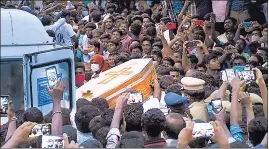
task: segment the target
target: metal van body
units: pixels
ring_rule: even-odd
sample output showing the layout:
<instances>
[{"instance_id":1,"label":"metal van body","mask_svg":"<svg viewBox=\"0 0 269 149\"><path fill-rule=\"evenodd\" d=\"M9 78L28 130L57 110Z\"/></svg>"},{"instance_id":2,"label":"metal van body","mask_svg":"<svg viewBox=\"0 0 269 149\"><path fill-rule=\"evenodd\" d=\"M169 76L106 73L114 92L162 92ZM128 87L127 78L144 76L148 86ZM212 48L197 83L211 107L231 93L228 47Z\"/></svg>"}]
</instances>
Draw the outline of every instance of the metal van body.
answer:
<instances>
[{"instance_id":1,"label":"metal van body","mask_svg":"<svg viewBox=\"0 0 269 149\"><path fill-rule=\"evenodd\" d=\"M32 104L28 104L30 99L29 92L29 87L33 85L29 83L29 74L32 73L30 68L34 65L43 65L63 59L67 59L72 64L67 66L72 68L70 70L71 77L70 75L71 84L70 88L75 94L75 86L72 82L74 81L74 77L72 73L74 73L74 64L73 53L70 47L56 47L51 37L47 33L44 27L39 19L35 16L27 12L21 10L15 9L5 9L1 8L1 96L5 95L9 96L9 98L14 104L14 109L21 110L34 106ZM1 125L7 122L7 118L1 114ZM31 59L32 56L36 57L36 63L33 63L30 61L27 62L27 57ZM62 55L58 56L60 52ZM71 97L72 103L74 102ZM63 52L64 49L67 52ZM47 112L43 113L46 114Z\"/></svg>"}]
</instances>

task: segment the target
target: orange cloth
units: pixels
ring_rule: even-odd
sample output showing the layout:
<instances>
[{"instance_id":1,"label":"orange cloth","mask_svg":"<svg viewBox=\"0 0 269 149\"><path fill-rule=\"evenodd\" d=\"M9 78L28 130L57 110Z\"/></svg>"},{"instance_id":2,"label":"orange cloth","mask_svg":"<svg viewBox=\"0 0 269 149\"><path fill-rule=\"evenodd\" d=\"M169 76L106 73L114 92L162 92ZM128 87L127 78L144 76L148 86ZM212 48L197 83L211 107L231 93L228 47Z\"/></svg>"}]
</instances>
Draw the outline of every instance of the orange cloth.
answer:
<instances>
[{"instance_id":1,"label":"orange cloth","mask_svg":"<svg viewBox=\"0 0 269 149\"><path fill-rule=\"evenodd\" d=\"M102 55L97 54L97 55L92 56L90 62L91 65L92 63L92 61L95 60L99 65L100 67L101 65L101 72L103 72L107 70L108 69L108 65L106 61L104 59Z\"/></svg>"}]
</instances>

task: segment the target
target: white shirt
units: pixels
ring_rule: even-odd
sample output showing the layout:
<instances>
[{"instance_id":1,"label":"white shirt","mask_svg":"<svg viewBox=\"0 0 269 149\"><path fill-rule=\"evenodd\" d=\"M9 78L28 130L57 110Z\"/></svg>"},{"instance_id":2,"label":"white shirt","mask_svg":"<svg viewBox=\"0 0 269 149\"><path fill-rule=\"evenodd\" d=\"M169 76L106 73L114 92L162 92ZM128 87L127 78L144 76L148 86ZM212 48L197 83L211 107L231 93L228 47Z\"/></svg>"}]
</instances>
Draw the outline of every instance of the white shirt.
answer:
<instances>
[{"instance_id":1,"label":"white shirt","mask_svg":"<svg viewBox=\"0 0 269 149\"><path fill-rule=\"evenodd\" d=\"M63 25L66 23L66 19L64 18L62 18L60 19L52 25L44 26L46 31L51 30L55 31L54 32L58 29Z\"/></svg>"},{"instance_id":2,"label":"white shirt","mask_svg":"<svg viewBox=\"0 0 269 149\"><path fill-rule=\"evenodd\" d=\"M89 19L89 15L85 16L82 20L86 20L86 21L90 22ZM96 27L97 29L98 27L98 23L95 23Z\"/></svg>"},{"instance_id":3,"label":"white shirt","mask_svg":"<svg viewBox=\"0 0 269 149\"><path fill-rule=\"evenodd\" d=\"M222 34L217 37L219 41L224 43L228 42L228 40L225 33Z\"/></svg>"},{"instance_id":4,"label":"white shirt","mask_svg":"<svg viewBox=\"0 0 269 149\"><path fill-rule=\"evenodd\" d=\"M164 114L165 115L169 114L168 113L168 110L166 106L166 104L164 100L165 93L166 92L162 91L161 98L160 102L157 98L153 98L153 96L150 96L148 100L143 103L144 113L148 111L149 109L156 108L160 109Z\"/></svg>"},{"instance_id":5,"label":"white shirt","mask_svg":"<svg viewBox=\"0 0 269 149\"><path fill-rule=\"evenodd\" d=\"M61 26L58 30L57 29L55 33L56 39L56 43L57 45L66 46L72 46L73 44L72 45L73 41L72 43L72 37L76 35L76 34L73 29L73 27L69 24L65 23L65 24Z\"/></svg>"}]
</instances>

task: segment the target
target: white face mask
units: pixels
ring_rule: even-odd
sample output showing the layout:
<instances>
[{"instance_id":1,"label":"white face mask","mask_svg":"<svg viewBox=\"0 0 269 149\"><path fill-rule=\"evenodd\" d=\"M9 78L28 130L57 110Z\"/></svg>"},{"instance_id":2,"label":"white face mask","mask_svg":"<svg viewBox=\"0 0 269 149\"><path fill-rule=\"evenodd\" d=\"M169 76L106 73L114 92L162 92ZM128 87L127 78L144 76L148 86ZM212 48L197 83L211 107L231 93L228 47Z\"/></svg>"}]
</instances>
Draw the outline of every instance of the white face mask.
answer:
<instances>
[{"instance_id":1,"label":"white face mask","mask_svg":"<svg viewBox=\"0 0 269 149\"><path fill-rule=\"evenodd\" d=\"M261 38L259 36L253 35L252 35L251 39L252 43L253 41L257 41Z\"/></svg>"},{"instance_id":2,"label":"white face mask","mask_svg":"<svg viewBox=\"0 0 269 149\"><path fill-rule=\"evenodd\" d=\"M100 67L99 64L91 64L91 69L94 73L95 72L99 71Z\"/></svg>"}]
</instances>

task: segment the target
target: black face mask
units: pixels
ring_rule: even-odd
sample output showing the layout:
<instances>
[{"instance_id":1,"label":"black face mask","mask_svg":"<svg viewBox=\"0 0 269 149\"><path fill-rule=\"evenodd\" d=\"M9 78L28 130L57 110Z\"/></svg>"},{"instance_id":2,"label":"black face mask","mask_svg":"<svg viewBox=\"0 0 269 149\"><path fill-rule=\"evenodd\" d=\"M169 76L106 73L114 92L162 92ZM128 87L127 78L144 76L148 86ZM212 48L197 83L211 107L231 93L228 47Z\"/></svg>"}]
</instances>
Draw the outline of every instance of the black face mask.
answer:
<instances>
[{"instance_id":1,"label":"black face mask","mask_svg":"<svg viewBox=\"0 0 269 149\"><path fill-rule=\"evenodd\" d=\"M91 80L92 74L90 73L85 73L85 80L87 81Z\"/></svg>"},{"instance_id":2,"label":"black face mask","mask_svg":"<svg viewBox=\"0 0 269 149\"><path fill-rule=\"evenodd\" d=\"M256 67L260 65L255 61L249 61L249 64L255 68Z\"/></svg>"}]
</instances>

